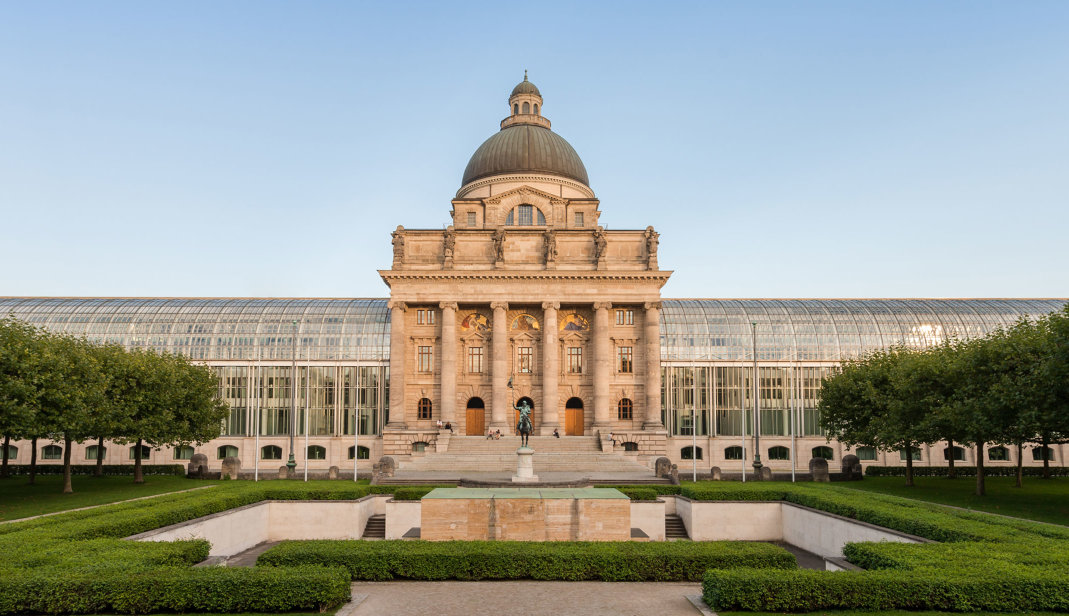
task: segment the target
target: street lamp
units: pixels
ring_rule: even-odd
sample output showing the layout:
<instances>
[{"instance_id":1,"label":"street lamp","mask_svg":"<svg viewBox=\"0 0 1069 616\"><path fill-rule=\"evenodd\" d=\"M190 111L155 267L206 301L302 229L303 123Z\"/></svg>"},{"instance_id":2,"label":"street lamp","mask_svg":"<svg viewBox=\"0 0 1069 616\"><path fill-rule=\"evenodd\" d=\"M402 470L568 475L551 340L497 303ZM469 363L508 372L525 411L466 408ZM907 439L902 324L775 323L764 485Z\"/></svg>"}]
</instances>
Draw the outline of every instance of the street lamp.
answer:
<instances>
[{"instance_id":1,"label":"street lamp","mask_svg":"<svg viewBox=\"0 0 1069 616\"><path fill-rule=\"evenodd\" d=\"M755 479L760 480L762 466L760 454L759 433L760 433L759 380L759 376L756 346L756 322L751 322L752 336L752 347L754 374L754 420L753 424L754 430L754 459L753 466L755 475Z\"/></svg>"},{"instance_id":2,"label":"street lamp","mask_svg":"<svg viewBox=\"0 0 1069 616\"><path fill-rule=\"evenodd\" d=\"M296 399L297 377L297 344L298 320L292 320L293 334L291 349L292 366L291 389L291 416L289 436L289 458L286 464L289 470L291 476L296 467L294 444L294 437L296 429Z\"/></svg>"}]
</instances>

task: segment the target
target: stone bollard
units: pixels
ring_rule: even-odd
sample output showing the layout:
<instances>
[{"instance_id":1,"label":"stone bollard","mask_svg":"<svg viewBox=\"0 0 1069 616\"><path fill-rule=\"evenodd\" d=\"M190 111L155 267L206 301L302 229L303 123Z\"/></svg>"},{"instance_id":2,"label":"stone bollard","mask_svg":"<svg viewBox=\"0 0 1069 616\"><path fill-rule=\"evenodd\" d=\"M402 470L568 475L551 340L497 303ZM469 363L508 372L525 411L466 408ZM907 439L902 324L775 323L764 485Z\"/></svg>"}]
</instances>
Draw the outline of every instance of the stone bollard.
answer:
<instances>
[{"instance_id":1,"label":"stone bollard","mask_svg":"<svg viewBox=\"0 0 1069 616\"><path fill-rule=\"evenodd\" d=\"M656 477L663 478L671 478L672 464L670 459L666 457L660 457L656 459L654 467Z\"/></svg>"},{"instance_id":2,"label":"stone bollard","mask_svg":"<svg viewBox=\"0 0 1069 616\"><path fill-rule=\"evenodd\" d=\"M328 470L328 479L334 480L338 479L339 475L339 468L336 466L330 466Z\"/></svg>"},{"instance_id":3,"label":"stone bollard","mask_svg":"<svg viewBox=\"0 0 1069 616\"><path fill-rule=\"evenodd\" d=\"M241 467L240 458L229 456L223 459L222 465L221 478L227 478L235 480L239 478Z\"/></svg>"},{"instance_id":4,"label":"stone bollard","mask_svg":"<svg viewBox=\"0 0 1069 616\"><path fill-rule=\"evenodd\" d=\"M812 481L817 482L829 482L830 480L827 460L823 458L812 458L809 463L810 472L812 476Z\"/></svg>"},{"instance_id":5,"label":"stone bollard","mask_svg":"<svg viewBox=\"0 0 1069 616\"><path fill-rule=\"evenodd\" d=\"M863 469L859 459L856 455L849 454L842 457L841 465L843 478L849 481L854 481L863 479Z\"/></svg>"},{"instance_id":6,"label":"stone bollard","mask_svg":"<svg viewBox=\"0 0 1069 616\"><path fill-rule=\"evenodd\" d=\"M207 471L208 465L208 459L205 454L195 453L191 458L188 464L187 475L192 478L203 478Z\"/></svg>"},{"instance_id":7,"label":"stone bollard","mask_svg":"<svg viewBox=\"0 0 1069 616\"><path fill-rule=\"evenodd\" d=\"M713 466L711 469L711 479L715 481L720 481L722 478L722 472L721 468L717 466Z\"/></svg>"},{"instance_id":8,"label":"stone bollard","mask_svg":"<svg viewBox=\"0 0 1069 616\"><path fill-rule=\"evenodd\" d=\"M671 465L670 478L672 485L679 485L680 483L678 467L675 463Z\"/></svg>"},{"instance_id":9,"label":"stone bollard","mask_svg":"<svg viewBox=\"0 0 1069 616\"><path fill-rule=\"evenodd\" d=\"M770 467L766 466L762 466L759 473L759 479L762 481L772 481L772 472Z\"/></svg>"},{"instance_id":10,"label":"stone bollard","mask_svg":"<svg viewBox=\"0 0 1069 616\"><path fill-rule=\"evenodd\" d=\"M284 465L279 468L278 475L278 479L282 480L290 478L290 470L288 466Z\"/></svg>"},{"instance_id":11,"label":"stone bollard","mask_svg":"<svg viewBox=\"0 0 1069 616\"><path fill-rule=\"evenodd\" d=\"M377 480L383 478L393 477L395 473L397 466L395 459L389 456L382 456L378 462L373 465L373 479Z\"/></svg>"}]
</instances>

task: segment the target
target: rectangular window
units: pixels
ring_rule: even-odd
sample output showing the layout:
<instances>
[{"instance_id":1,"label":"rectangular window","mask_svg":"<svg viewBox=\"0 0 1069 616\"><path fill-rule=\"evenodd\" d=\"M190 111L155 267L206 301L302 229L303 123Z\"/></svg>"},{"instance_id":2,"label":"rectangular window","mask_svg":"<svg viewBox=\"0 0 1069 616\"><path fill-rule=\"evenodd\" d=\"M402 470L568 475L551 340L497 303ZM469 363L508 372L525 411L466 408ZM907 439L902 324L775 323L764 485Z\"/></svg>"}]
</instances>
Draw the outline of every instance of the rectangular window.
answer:
<instances>
[{"instance_id":1,"label":"rectangular window","mask_svg":"<svg viewBox=\"0 0 1069 616\"><path fill-rule=\"evenodd\" d=\"M575 212L575 227L584 227L584 212Z\"/></svg>"},{"instance_id":2,"label":"rectangular window","mask_svg":"<svg viewBox=\"0 0 1069 616\"><path fill-rule=\"evenodd\" d=\"M616 325L634 325L634 314L633 310L616 310Z\"/></svg>"},{"instance_id":3,"label":"rectangular window","mask_svg":"<svg viewBox=\"0 0 1069 616\"><path fill-rule=\"evenodd\" d=\"M528 374L532 372L532 347L518 347L517 366L517 371L520 373L526 373Z\"/></svg>"},{"instance_id":4,"label":"rectangular window","mask_svg":"<svg viewBox=\"0 0 1069 616\"><path fill-rule=\"evenodd\" d=\"M432 346L418 346L417 359L417 371L425 373L432 371Z\"/></svg>"},{"instance_id":5,"label":"rectangular window","mask_svg":"<svg viewBox=\"0 0 1069 616\"><path fill-rule=\"evenodd\" d=\"M467 226L472 227L476 226L477 223L476 218L477 217L476 212L472 212L468 211L466 215L467 219Z\"/></svg>"},{"instance_id":6,"label":"rectangular window","mask_svg":"<svg viewBox=\"0 0 1069 616\"><path fill-rule=\"evenodd\" d=\"M622 346L617 348L618 363L618 372L623 373L633 373L633 347L629 346Z\"/></svg>"},{"instance_id":7,"label":"rectangular window","mask_svg":"<svg viewBox=\"0 0 1069 616\"><path fill-rule=\"evenodd\" d=\"M582 347L568 347L567 351L568 363L568 373L573 374L582 374Z\"/></svg>"},{"instance_id":8,"label":"rectangular window","mask_svg":"<svg viewBox=\"0 0 1069 616\"><path fill-rule=\"evenodd\" d=\"M433 325L435 322L435 311L430 309L417 309L417 325Z\"/></svg>"},{"instance_id":9,"label":"rectangular window","mask_svg":"<svg viewBox=\"0 0 1069 616\"><path fill-rule=\"evenodd\" d=\"M483 372L483 347L468 347L468 372L477 374Z\"/></svg>"},{"instance_id":10,"label":"rectangular window","mask_svg":"<svg viewBox=\"0 0 1069 616\"><path fill-rule=\"evenodd\" d=\"M519 220L517 224L521 226L529 226L533 225L533 206L529 205L521 205L517 208Z\"/></svg>"}]
</instances>

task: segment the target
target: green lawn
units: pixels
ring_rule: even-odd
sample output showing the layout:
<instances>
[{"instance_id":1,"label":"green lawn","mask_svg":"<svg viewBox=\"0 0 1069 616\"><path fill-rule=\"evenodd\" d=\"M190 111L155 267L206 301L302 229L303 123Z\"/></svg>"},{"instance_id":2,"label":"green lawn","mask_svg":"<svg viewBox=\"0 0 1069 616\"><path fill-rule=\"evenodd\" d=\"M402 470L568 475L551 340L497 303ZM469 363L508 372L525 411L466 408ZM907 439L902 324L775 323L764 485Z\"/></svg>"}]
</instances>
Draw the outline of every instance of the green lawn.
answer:
<instances>
[{"instance_id":1,"label":"green lawn","mask_svg":"<svg viewBox=\"0 0 1069 616\"><path fill-rule=\"evenodd\" d=\"M904 477L867 477L863 481L835 483L834 485L854 489L917 499L935 503L1065 525L1069 525L1069 478L1042 479L1025 477L1023 489L1014 487L1014 479L1007 477L987 478L986 483L987 495L983 497L974 496L975 478L950 479L935 477L915 477L915 487L906 487Z\"/></svg>"},{"instance_id":2,"label":"green lawn","mask_svg":"<svg viewBox=\"0 0 1069 616\"><path fill-rule=\"evenodd\" d=\"M959 613L923 611L912 611L893 610L889 611L828 611L790 614L790 616L946 616ZM969 616L1023 616L1027 614L1034 616L1058 616L1057 612L1034 612L1012 613L984 612L970 612ZM785 616L777 613L758 612L716 612L721 616Z\"/></svg>"},{"instance_id":3,"label":"green lawn","mask_svg":"<svg viewBox=\"0 0 1069 616\"><path fill-rule=\"evenodd\" d=\"M27 477L21 476L0 480L0 521L20 518L77 508L110 503L140 497L166 493L220 483L215 481L192 480L174 476L145 476L145 484L135 485L132 476L112 476L108 477L74 476L72 479L74 494L62 494L63 477L54 475L42 476L38 475L35 485L29 485Z\"/></svg>"}]
</instances>

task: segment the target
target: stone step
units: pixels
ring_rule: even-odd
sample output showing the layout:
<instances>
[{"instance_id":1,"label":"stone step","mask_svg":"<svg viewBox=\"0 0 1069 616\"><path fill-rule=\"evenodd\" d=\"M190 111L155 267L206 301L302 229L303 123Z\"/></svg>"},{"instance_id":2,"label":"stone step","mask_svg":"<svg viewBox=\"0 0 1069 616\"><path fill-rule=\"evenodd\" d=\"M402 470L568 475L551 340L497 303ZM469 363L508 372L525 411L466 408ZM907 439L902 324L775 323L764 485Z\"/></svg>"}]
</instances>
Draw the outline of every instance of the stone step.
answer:
<instances>
[{"instance_id":1,"label":"stone step","mask_svg":"<svg viewBox=\"0 0 1069 616\"><path fill-rule=\"evenodd\" d=\"M368 520L363 533L362 537L366 539L373 538L385 539L385 516L380 514L381 515L372 515Z\"/></svg>"},{"instance_id":2,"label":"stone step","mask_svg":"<svg viewBox=\"0 0 1069 616\"><path fill-rule=\"evenodd\" d=\"M686 528L680 516L673 514L667 514L665 517L665 531L667 539L689 539L689 536L686 530Z\"/></svg>"}]
</instances>

